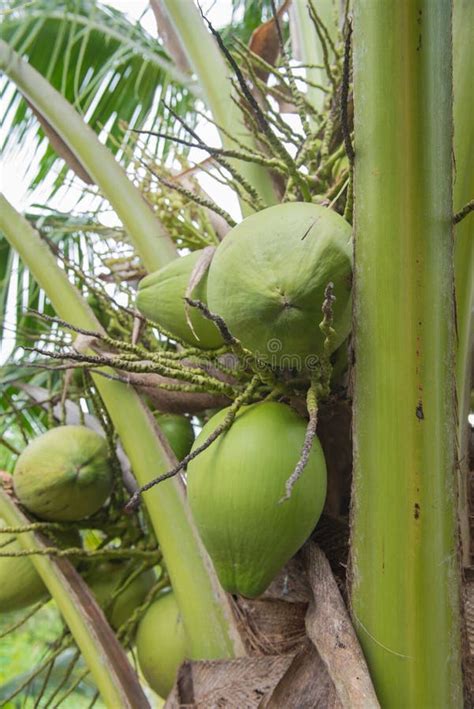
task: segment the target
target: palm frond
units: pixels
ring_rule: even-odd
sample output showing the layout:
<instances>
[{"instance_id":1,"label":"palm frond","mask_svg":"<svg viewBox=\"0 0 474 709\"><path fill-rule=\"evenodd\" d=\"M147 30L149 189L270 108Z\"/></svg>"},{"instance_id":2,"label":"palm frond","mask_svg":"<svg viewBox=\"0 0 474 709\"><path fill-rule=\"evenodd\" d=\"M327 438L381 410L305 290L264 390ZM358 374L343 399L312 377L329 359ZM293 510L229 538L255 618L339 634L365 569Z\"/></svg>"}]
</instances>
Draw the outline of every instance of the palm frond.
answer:
<instances>
[{"instance_id":1,"label":"palm frond","mask_svg":"<svg viewBox=\"0 0 474 709\"><path fill-rule=\"evenodd\" d=\"M43 235L57 252L72 281L87 297L91 283L97 281L101 273L111 273L110 261L122 258L133 260L134 252L127 243L122 229L107 227L101 224L96 214L84 213L76 215L65 214L39 205L34 205L25 216ZM0 234L0 347L3 342L3 360L7 349L11 354L11 359L18 363L17 351L21 348L45 344L45 338L55 336L54 328L37 317L35 313L53 316L54 312L48 299L32 277L29 271L10 248L8 243ZM120 290L123 294L126 290L124 284L117 285L112 279L107 284L107 291L113 299ZM105 290L104 285L99 281L100 288Z\"/></svg>"},{"instance_id":2,"label":"palm frond","mask_svg":"<svg viewBox=\"0 0 474 709\"><path fill-rule=\"evenodd\" d=\"M108 147L127 165L132 155L126 150L130 132L123 129L124 124L134 130L155 125L158 120L165 120L162 98L192 122L190 112L200 91L192 79L174 66L157 39L148 34L139 23L131 23L122 13L89 0L65 0L58 2L39 0L30 8L18 0L12 0L3 23L3 38L21 54L68 99L96 132L101 133ZM38 169L31 179L31 188L41 183L56 165L58 157L49 145L44 151L45 135L28 107L16 91L6 95L6 82L1 91L7 103L2 124L8 128L2 148L12 148L29 135L36 150L44 150ZM53 186L53 193L63 184L68 170L64 168L59 171Z\"/></svg>"}]
</instances>

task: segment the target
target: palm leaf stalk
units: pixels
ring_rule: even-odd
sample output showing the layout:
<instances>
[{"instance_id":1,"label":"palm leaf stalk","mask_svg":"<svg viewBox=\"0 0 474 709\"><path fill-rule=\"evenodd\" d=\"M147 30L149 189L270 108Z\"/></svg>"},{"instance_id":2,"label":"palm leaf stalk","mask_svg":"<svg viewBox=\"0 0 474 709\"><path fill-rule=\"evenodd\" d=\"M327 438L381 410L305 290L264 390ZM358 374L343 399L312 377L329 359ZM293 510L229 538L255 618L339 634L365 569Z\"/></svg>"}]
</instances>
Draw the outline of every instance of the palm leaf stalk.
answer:
<instances>
[{"instance_id":1,"label":"palm leaf stalk","mask_svg":"<svg viewBox=\"0 0 474 709\"><path fill-rule=\"evenodd\" d=\"M158 269L176 257L176 248L166 232L139 191L128 178L125 172L106 147L102 145L97 136L68 102L32 67L26 62L4 41L0 39L0 67L16 85L24 96L46 120L67 145L98 186L104 196L108 199L129 235L146 268L151 271Z\"/></svg>"},{"instance_id":2,"label":"palm leaf stalk","mask_svg":"<svg viewBox=\"0 0 474 709\"><path fill-rule=\"evenodd\" d=\"M150 490L144 498L166 565L191 643L191 653L194 658L228 657L241 652L240 641L225 594L221 590L193 523L187 504L183 488L179 481L174 479ZM102 330L89 307L58 265L50 249L30 225L2 196L0 202L0 228L49 298L58 316L77 327L97 332ZM120 382L107 379L96 374L93 378L127 454L140 486L170 469L173 463L160 439L152 418L133 389Z\"/></svg>"},{"instance_id":3,"label":"palm leaf stalk","mask_svg":"<svg viewBox=\"0 0 474 709\"><path fill-rule=\"evenodd\" d=\"M355 197L355 346L353 527L351 549L351 602L354 621L382 707L460 707L463 703L460 638L460 578L456 513L454 359L453 251L452 240L452 92L451 3L447 0L399 0L359 0L354 7Z\"/></svg>"},{"instance_id":4,"label":"palm leaf stalk","mask_svg":"<svg viewBox=\"0 0 474 709\"><path fill-rule=\"evenodd\" d=\"M235 136L242 143L250 148L254 146L254 137L244 126L242 114L232 97L233 93L229 69L220 51L214 38L207 29L196 5L188 0L162 0L171 21L180 39L190 65L196 75L205 97L206 102L216 124L224 129L221 135L223 146L231 149L236 146L228 136ZM276 197L269 172L261 166L248 162L238 164L239 171L261 197L266 205L270 206L276 202ZM242 202L242 209L245 215L249 212L249 206Z\"/></svg>"},{"instance_id":5,"label":"palm leaf stalk","mask_svg":"<svg viewBox=\"0 0 474 709\"><path fill-rule=\"evenodd\" d=\"M467 492L469 467L468 448L468 420L470 397L471 363L473 350L474 319L473 315L474 297L474 215L470 214L455 227L455 277L458 344L457 353L457 394L459 427L458 434L458 448L460 464L460 519L464 565L470 565L469 514ZM454 4L453 27L454 53L454 149L455 157L454 212L461 210L474 196L474 171L472 161L474 150L474 93L472 89L472 77L474 73L474 45L472 41L472 29L474 25L474 4L468 0L456 0Z\"/></svg>"},{"instance_id":6,"label":"palm leaf stalk","mask_svg":"<svg viewBox=\"0 0 474 709\"><path fill-rule=\"evenodd\" d=\"M136 675L128 661L125 653L85 584L68 562L54 560L45 554L38 553L28 556L54 599L77 644L81 651L94 680L107 706L134 709L147 709L149 705ZM0 515L7 525L13 527L24 526L31 523L18 508L5 491L0 488ZM45 546L41 539L31 530L17 535L18 542L25 551L45 552Z\"/></svg>"}]
</instances>

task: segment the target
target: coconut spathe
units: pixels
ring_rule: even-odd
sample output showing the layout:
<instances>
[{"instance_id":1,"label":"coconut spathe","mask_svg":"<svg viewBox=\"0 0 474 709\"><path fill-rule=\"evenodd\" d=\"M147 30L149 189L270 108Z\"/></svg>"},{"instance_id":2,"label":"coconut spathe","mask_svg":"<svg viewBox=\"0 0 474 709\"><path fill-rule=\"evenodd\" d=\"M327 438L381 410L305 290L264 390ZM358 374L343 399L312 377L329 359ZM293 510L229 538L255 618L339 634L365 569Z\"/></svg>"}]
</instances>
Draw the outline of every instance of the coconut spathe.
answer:
<instances>
[{"instance_id":1,"label":"coconut spathe","mask_svg":"<svg viewBox=\"0 0 474 709\"><path fill-rule=\"evenodd\" d=\"M213 562L221 584L226 591L252 598L262 594L282 567L296 552L310 535L320 516L326 495L326 464L319 441L315 438L305 470L294 486L290 499L282 502L286 483L298 462L305 437L306 421L287 405L269 401L242 407L230 429L217 438L212 444L189 463L187 480L189 503L202 540ZM200 446L224 419L228 409L224 409L209 420L197 438L193 448Z\"/></svg>"},{"instance_id":2,"label":"coconut spathe","mask_svg":"<svg viewBox=\"0 0 474 709\"><path fill-rule=\"evenodd\" d=\"M76 521L89 517L100 509L111 493L113 482L113 476L109 461L107 444L104 438L97 433L83 426L61 426L50 430L32 441L19 456L15 468L13 479L15 493L20 501L30 512L43 519L51 521Z\"/></svg>"},{"instance_id":3,"label":"coconut spathe","mask_svg":"<svg viewBox=\"0 0 474 709\"><path fill-rule=\"evenodd\" d=\"M230 231L216 250L209 270L207 296L210 310L222 317L232 334L260 359L274 366L301 370L310 369L315 365L315 357L322 355L325 336L319 326L323 319L322 308L326 286L332 282L334 297L333 310L335 335L331 343L331 351L335 350L349 334L351 319L351 281L352 267L351 226L339 215L331 209L310 203L284 203L266 209L248 217Z\"/></svg>"}]
</instances>

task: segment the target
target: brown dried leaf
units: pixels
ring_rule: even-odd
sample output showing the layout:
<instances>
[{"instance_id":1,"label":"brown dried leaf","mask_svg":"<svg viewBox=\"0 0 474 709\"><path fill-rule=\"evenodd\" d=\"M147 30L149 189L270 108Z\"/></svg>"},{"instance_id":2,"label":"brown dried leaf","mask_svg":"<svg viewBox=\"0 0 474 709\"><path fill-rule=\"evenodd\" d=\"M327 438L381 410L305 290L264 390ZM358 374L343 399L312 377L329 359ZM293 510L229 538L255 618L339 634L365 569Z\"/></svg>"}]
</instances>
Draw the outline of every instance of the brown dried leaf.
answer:
<instances>
[{"instance_id":1,"label":"brown dried leaf","mask_svg":"<svg viewBox=\"0 0 474 709\"><path fill-rule=\"evenodd\" d=\"M278 58L280 51L280 44L275 17L271 19L256 28L252 34L248 45L251 52L261 58L268 64L274 66ZM257 65L255 72L259 79L266 82L269 73ZM286 0L277 11L277 17L280 18L289 6L291 0Z\"/></svg>"},{"instance_id":2,"label":"brown dried leaf","mask_svg":"<svg viewBox=\"0 0 474 709\"><path fill-rule=\"evenodd\" d=\"M293 709L342 709L342 705L338 699L334 685L321 658L313 645L308 642L305 648L294 657L289 668L269 696L265 697L260 704L261 709Z\"/></svg>"},{"instance_id":3,"label":"brown dried leaf","mask_svg":"<svg viewBox=\"0 0 474 709\"><path fill-rule=\"evenodd\" d=\"M307 608L307 603L297 603L274 599L248 599L241 597L236 600L245 632L246 643L249 649L249 654L270 655L292 654L298 651L307 641L305 627L305 616Z\"/></svg>"},{"instance_id":4,"label":"brown dried leaf","mask_svg":"<svg viewBox=\"0 0 474 709\"><path fill-rule=\"evenodd\" d=\"M181 667L174 687L165 704L165 709L177 709L185 706L203 709L257 709L264 695L273 689L287 669L293 659L291 655L284 656L245 657L227 661L185 662Z\"/></svg>"},{"instance_id":5,"label":"brown dried leaf","mask_svg":"<svg viewBox=\"0 0 474 709\"><path fill-rule=\"evenodd\" d=\"M336 689L338 697L343 707L349 709L380 709L366 663L345 605L325 555L314 543L310 542L303 548L303 555L306 561L307 574L313 593L313 599L310 603L306 617L306 627L307 633L325 664Z\"/></svg>"},{"instance_id":6,"label":"brown dried leaf","mask_svg":"<svg viewBox=\"0 0 474 709\"><path fill-rule=\"evenodd\" d=\"M474 569L472 568L465 570L466 578L463 586L464 614L465 629L463 641L463 650L464 660L463 665L467 698L466 706L474 706Z\"/></svg>"}]
</instances>

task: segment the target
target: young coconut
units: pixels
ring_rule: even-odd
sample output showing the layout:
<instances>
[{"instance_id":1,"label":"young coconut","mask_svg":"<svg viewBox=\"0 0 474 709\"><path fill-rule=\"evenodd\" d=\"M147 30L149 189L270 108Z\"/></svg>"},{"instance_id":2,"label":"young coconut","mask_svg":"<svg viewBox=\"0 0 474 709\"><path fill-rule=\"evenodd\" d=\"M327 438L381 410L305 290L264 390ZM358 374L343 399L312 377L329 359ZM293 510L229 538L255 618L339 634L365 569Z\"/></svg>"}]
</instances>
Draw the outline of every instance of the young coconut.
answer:
<instances>
[{"instance_id":1,"label":"young coconut","mask_svg":"<svg viewBox=\"0 0 474 709\"><path fill-rule=\"evenodd\" d=\"M18 543L17 538L4 532L0 537L1 543L11 539L7 544L0 549L0 612L4 613L19 610L27 607L49 597L48 591L30 558L26 556L14 557L1 556L2 552L9 553L22 551L23 547ZM58 540L57 546L64 548L81 546L80 534L75 529L56 533ZM6 527L4 521L0 519L0 527Z\"/></svg>"},{"instance_id":2,"label":"young coconut","mask_svg":"<svg viewBox=\"0 0 474 709\"><path fill-rule=\"evenodd\" d=\"M166 698L170 692L174 684L179 666L186 659L188 652L188 643L176 600L173 593L169 592L156 600L147 610L139 624L136 639L136 647L139 666L146 680L152 689L162 698Z\"/></svg>"},{"instance_id":3,"label":"young coconut","mask_svg":"<svg viewBox=\"0 0 474 709\"><path fill-rule=\"evenodd\" d=\"M299 460L306 432L306 421L288 406L274 401L241 407L231 427L188 464L188 494L190 506L202 540L213 562L221 584L226 591L252 598L262 594L282 567L302 545L311 533L321 514L326 494L326 468L324 456L318 438L314 439L306 466L294 486L288 500L282 501L286 491L286 484ZM203 428L192 449L201 445L224 419L228 409L224 409L216 414Z\"/></svg>"},{"instance_id":4,"label":"young coconut","mask_svg":"<svg viewBox=\"0 0 474 709\"><path fill-rule=\"evenodd\" d=\"M95 432L83 426L61 426L50 430L30 443L19 456L15 467L13 479L15 493L20 501L30 512L43 519L53 521L77 521L90 516L99 510L111 493L113 482L113 474L109 463L107 443L105 439Z\"/></svg>"},{"instance_id":5,"label":"young coconut","mask_svg":"<svg viewBox=\"0 0 474 709\"><path fill-rule=\"evenodd\" d=\"M250 216L233 228L217 248L209 271L207 296L210 310L223 319L233 336L260 359L276 367L304 370L314 367L314 356L322 354L325 337L318 326L322 320L321 308L326 287L332 281L335 300L333 307L333 327L336 333L331 342L331 351L335 350L349 334L351 319L351 264L352 258L351 227L343 218L331 209L310 203L285 203L268 208Z\"/></svg>"},{"instance_id":6,"label":"young coconut","mask_svg":"<svg viewBox=\"0 0 474 709\"><path fill-rule=\"evenodd\" d=\"M182 460L190 451L194 441L195 435L193 427L189 418L178 414L165 414L159 413L154 415L160 428L165 435L177 459Z\"/></svg>"},{"instance_id":7,"label":"young coconut","mask_svg":"<svg viewBox=\"0 0 474 709\"><path fill-rule=\"evenodd\" d=\"M133 579L123 590L120 594L114 597L114 595L133 572L133 565L110 561L102 563L88 573L85 578L98 602L104 608L111 626L116 630L125 624L137 607L141 606L156 580L155 574L152 569L148 569Z\"/></svg>"},{"instance_id":8,"label":"young coconut","mask_svg":"<svg viewBox=\"0 0 474 709\"><path fill-rule=\"evenodd\" d=\"M192 274L198 262L202 258L203 250L199 250L176 259L158 271L147 276L140 281L136 303L136 307L143 315L166 331L192 346L207 349L215 349L223 345L223 339L216 325L208 320L194 308L189 308L188 315L193 328L190 327L187 317L184 300ZM207 272L192 290L192 297L205 303L207 302Z\"/></svg>"}]
</instances>

